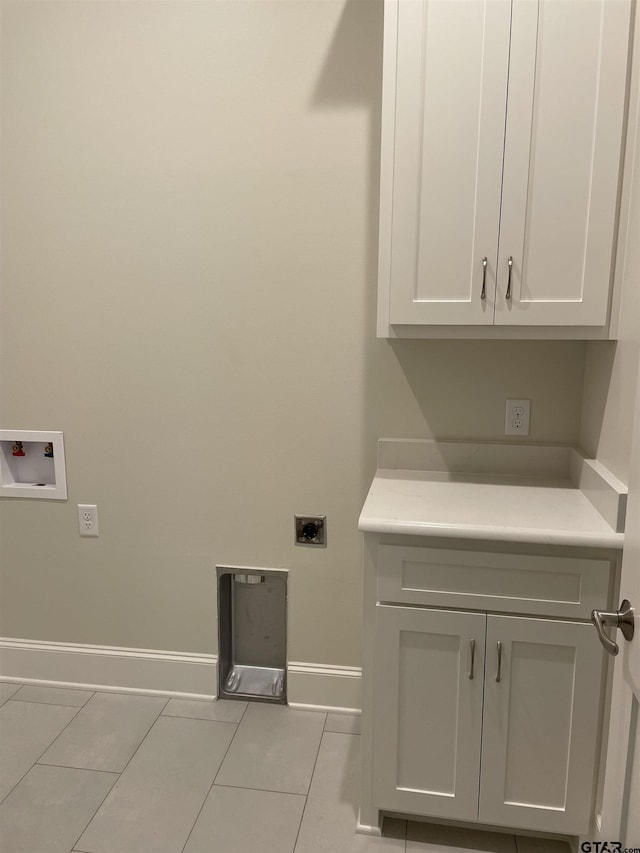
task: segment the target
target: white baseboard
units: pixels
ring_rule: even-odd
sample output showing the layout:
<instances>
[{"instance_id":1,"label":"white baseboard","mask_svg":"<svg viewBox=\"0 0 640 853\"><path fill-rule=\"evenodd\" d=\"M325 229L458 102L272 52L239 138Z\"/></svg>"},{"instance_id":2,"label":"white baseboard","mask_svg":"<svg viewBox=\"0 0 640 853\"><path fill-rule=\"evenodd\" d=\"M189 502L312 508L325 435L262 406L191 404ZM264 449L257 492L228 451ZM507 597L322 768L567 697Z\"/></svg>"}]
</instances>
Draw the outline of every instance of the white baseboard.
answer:
<instances>
[{"instance_id":1,"label":"white baseboard","mask_svg":"<svg viewBox=\"0 0 640 853\"><path fill-rule=\"evenodd\" d=\"M214 696L217 690L217 658L211 655L60 643L13 639L0 639L0 678L26 683L39 682L97 689L116 689L123 692L159 692L167 695Z\"/></svg>"},{"instance_id":2,"label":"white baseboard","mask_svg":"<svg viewBox=\"0 0 640 853\"><path fill-rule=\"evenodd\" d=\"M358 821L356 824L356 833L362 835L367 835L375 837L382 837L382 831L380 826L374 825L361 824L358 819Z\"/></svg>"},{"instance_id":3,"label":"white baseboard","mask_svg":"<svg viewBox=\"0 0 640 853\"><path fill-rule=\"evenodd\" d=\"M326 666L310 663L288 662L288 702L296 706L310 706L328 711L333 710L344 712L358 713L361 706L361 685L362 675L360 667Z\"/></svg>"},{"instance_id":4,"label":"white baseboard","mask_svg":"<svg viewBox=\"0 0 640 853\"><path fill-rule=\"evenodd\" d=\"M7 638L0 640L0 680L47 685L136 693L149 693L186 698L213 698L217 691L217 656L201 654L49 642ZM361 705L361 670L355 667L333 666L293 662L288 665L288 699L292 706L357 713Z\"/></svg>"}]
</instances>

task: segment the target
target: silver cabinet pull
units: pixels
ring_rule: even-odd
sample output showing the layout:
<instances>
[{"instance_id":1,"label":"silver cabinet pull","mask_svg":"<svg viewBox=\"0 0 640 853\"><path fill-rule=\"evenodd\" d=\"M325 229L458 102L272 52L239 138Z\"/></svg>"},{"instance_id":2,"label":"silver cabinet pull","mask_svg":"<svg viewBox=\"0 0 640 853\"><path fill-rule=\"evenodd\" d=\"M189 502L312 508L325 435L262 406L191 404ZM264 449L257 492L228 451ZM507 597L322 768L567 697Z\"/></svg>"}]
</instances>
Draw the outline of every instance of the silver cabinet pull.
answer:
<instances>
[{"instance_id":1,"label":"silver cabinet pull","mask_svg":"<svg viewBox=\"0 0 640 853\"><path fill-rule=\"evenodd\" d=\"M474 665L475 661L476 641L472 638L470 641L470 666L469 679L474 680Z\"/></svg>"},{"instance_id":2,"label":"silver cabinet pull","mask_svg":"<svg viewBox=\"0 0 640 853\"><path fill-rule=\"evenodd\" d=\"M501 682L501 674L502 652L502 642L498 641L497 644L497 665L496 682L499 683Z\"/></svg>"},{"instance_id":3,"label":"silver cabinet pull","mask_svg":"<svg viewBox=\"0 0 640 853\"><path fill-rule=\"evenodd\" d=\"M481 300L485 301L486 297L486 277L488 261L487 257L485 256L482 262L483 270L482 279L482 283Z\"/></svg>"},{"instance_id":4,"label":"silver cabinet pull","mask_svg":"<svg viewBox=\"0 0 640 853\"><path fill-rule=\"evenodd\" d=\"M510 301L511 298L511 287L512 277L513 257L509 255L508 262L508 283L505 298Z\"/></svg>"},{"instance_id":5,"label":"silver cabinet pull","mask_svg":"<svg viewBox=\"0 0 640 853\"><path fill-rule=\"evenodd\" d=\"M633 639L635 626L634 621L634 611L628 599L626 599L621 602L620 610L616 611L603 611L593 610L591 618L597 630L600 641L609 654L616 656L619 652L619 648L618 644L605 635L604 626L613 626L621 630L625 640L630 641Z\"/></svg>"}]
</instances>

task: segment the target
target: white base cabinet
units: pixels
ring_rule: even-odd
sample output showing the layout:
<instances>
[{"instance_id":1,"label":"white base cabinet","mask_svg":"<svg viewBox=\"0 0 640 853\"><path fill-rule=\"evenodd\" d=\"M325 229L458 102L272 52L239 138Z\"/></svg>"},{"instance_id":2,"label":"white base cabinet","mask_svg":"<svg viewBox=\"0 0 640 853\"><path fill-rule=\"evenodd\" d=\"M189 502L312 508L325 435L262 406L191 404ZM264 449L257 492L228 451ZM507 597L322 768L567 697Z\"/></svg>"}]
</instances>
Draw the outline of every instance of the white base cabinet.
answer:
<instances>
[{"instance_id":1,"label":"white base cabinet","mask_svg":"<svg viewBox=\"0 0 640 853\"><path fill-rule=\"evenodd\" d=\"M602 654L592 626L568 622L378 605L375 649L376 673L375 730L389 732L379 743L374 760L374 800L398 811L502 825L525 825L533 829L571 833L587 830L589 817L597 733Z\"/></svg>"},{"instance_id":2,"label":"white base cabinet","mask_svg":"<svg viewBox=\"0 0 640 853\"><path fill-rule=\"evenodd\" d=\"M571 835L588 834L592 818L600 723L604 654L592 625L587 621L591 606L607 607L614 559L609 563L601 552L591 560L571 552L532 556L525 547L522 554L464 551L452 548L450 562L459 562L456 595L464 597L464 607L473 607L473 598L464 593L463 577L477 589L479 607L488 608L473 572L486 572L492 561L504 576L503 565L525 563L504 585L514 598L504 598L504 613L427 606L434 597L450 598L452 594L434 589L433 578L447 562L447 549L416 545L408 536L406 545L392 544L367 535L369 560L365 612L365 637L372 645L364 654L365 704L363 711L363 747L372 751L364 763L363 789L365 812L374 816L380 811ZM544 585L536 602L531 584L533 560ZM530 596L529 609L540 613L527 616L522 595ZM394 590L398 604L385 599L384 592ZM567 617L559 618L563 597L567 603ZM373 780L367 793L366 773ZM577 592L571 605L569 588Z\"/></svg>"}]
</instances>

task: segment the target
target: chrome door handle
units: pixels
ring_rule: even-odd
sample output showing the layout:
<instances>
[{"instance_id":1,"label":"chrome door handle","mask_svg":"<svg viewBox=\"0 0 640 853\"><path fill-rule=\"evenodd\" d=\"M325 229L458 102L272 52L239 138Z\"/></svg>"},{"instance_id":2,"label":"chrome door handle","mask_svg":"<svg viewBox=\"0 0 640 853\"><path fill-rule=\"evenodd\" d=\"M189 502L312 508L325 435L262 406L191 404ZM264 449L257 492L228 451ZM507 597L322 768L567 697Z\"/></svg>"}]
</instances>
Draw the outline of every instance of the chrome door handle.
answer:
<instances>
[{"instance_id":1,"label":"chrome door handle","mask_svg":"<svg viewBox=\"0 0 640 853\"><path fill-rule=\"evenodd\" d=\"M511 287L512 277L513 257L509 255L508 262L508 283L505 297L507 301L511 299Z\"/></svg>"},{"instance_id":2,"label":"chrome door handle","mask_svg":"<svg viewBox=\"0 0 640 853\"><path fill-rule=\"evenodd\" d=\"M472 680L474 679L474 665L475 661L476 641L472 638L470 641L470 666L469 679Z\"/></svg>"},{"instance_id":3,"label":"chrome door handle","mask_svg":"<svg viewBox=\"0 0 640 853\"><path fill-rule=\"evenodd\" d=\"M481 300L485 301L486 297L486 277L488 261L487 257L485 256L482 262L483 270L482 279L482 283Z\"/></svg>"},{"instance_id":4,"label":"chrome door handle","mask_svg":"<svg viewBox=\"0 0 640 853\"><path fill-rule=\"evenodd\" d=\"M499 683L501 682L501 675L502 653L502 642L498 641L497 644L497 665L496 682Z\"/></svg>"},{"instance_id":5,"label":"chrome door handle","mask_svg":"<svg viewBox=\"0 0 640 853\"><path fill-rule=\"evenodd\" d=\"M620 629L624 637L627 641L631 641L634 635L634 611L629 601L626 599L622 601L619 611L604 611L592 610L591 619L597 630L600 641L609 654L616 656L619 652L619 646L605 634L604 627L609 625Z\"/></svg>"}]
</instances>

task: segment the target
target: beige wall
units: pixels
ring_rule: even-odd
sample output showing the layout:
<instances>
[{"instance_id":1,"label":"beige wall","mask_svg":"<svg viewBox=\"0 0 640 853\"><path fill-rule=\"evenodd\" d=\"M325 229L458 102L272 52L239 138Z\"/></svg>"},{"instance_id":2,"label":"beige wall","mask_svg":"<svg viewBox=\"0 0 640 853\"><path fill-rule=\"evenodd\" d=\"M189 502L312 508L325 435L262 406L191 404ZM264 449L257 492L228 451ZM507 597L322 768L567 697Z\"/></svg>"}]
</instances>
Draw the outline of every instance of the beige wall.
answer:
<instances>
[{"instance_id":1,"label":"beige wall","mask_svg":"<svg viewBox=\"0 0 640 853\"><path fill-rule=\"evenodd\" d=\"M581 433L581 443L588 454L596 457L624 482L628 484L632 437L635 393L640 354L640 55L640 15L636 15L635 30L635 50L629 124L621 202L621 225L616 270L616 288L621 297L615 307L619 320L616 342L591 342L587 345L584 396Z\"/></svg>"},{"instance_id":2,"label":"beige wall","mask_svg":"<svg viewBox=\"0 0 640 853\"><path fill-rule=\"evenodd\" d=\"M359 664L362 547L356 521L374 468L377 436L502 438L505 397L532 398L532 441L575 442L580 430L585 345L580 342L387 342L374 339L382 10L380 2L285 2L28 2L6 2L3 29L3 152L2 425L8 428L65 430L69 502L2 501L2 635L36 639L214 653L216 563L290 568L290 659L349 665ZM328 549L314 551L292 545L295 511L328 514ZM78 503L98 503L101 535L97 540L78 538L76 516Z\"/></svg>"}]
</instances>

